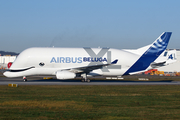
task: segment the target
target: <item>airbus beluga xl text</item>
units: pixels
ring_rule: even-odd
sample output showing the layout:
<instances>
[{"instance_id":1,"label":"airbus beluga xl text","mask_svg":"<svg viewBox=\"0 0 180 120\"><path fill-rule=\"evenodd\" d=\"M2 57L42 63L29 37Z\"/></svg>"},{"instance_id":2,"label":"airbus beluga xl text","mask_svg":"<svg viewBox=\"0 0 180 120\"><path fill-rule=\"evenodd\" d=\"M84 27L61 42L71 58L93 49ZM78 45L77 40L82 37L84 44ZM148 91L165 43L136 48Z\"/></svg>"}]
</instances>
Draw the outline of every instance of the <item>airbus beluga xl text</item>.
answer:
<instances>
[{"instance_id":1,"label":"airbus beluga xl text","mask_svg":"<svg viewBox=\"0 0 180 120\"><path fill-rule=\"evenodd\" d=\"M5 77L23 77L26 82L26 76L47 75L51 75L56 76L57 79L61 79L63 80L68 79L72 79L76 77L83 77L83 80L88 81L87 77L91 76L117 76L128 75L139 72L144 71L148 68L151 68L151 64L160 56L167 47L171 34L171 32L164 32L151 44L147 46L138 49L132 52L127 50L122 50L107 48L30 48L25 50L21 53L19 55L10 68L9 71L4 72Z\"/></svg>"}]
</instances>

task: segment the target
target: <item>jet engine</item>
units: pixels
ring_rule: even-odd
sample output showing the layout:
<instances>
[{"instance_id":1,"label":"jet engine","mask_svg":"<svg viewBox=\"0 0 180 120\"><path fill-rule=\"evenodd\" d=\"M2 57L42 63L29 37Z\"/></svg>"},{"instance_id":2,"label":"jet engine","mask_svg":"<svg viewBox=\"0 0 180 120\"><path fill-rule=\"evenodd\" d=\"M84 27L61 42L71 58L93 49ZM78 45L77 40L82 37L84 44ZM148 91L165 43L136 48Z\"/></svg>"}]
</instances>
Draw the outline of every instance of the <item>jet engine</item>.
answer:
<instances>
[{"instance_id":1,"label":"jet engine","mask_svg":"<svg viewBox=\"0 0 180 120\"><path fill-rule=\"evenodd\" d=\"M68 71L57 71L56 74L56 78L59 79L63 80L68 79L72 79L76 77L76 74Z\"/></svg>"}]
</instances>

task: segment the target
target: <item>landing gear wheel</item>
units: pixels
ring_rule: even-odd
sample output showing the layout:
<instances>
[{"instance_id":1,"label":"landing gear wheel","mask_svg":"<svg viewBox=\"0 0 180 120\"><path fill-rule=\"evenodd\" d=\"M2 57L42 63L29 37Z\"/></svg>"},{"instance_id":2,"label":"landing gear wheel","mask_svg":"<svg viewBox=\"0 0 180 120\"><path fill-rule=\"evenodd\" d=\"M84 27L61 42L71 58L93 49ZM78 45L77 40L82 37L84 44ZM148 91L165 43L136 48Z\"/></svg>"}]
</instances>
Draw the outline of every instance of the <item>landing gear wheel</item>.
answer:
<instances>
[{"instance_id":1,"label":"landing gear wheel","mask_svg":"<svg viewBox=\"0 0 180 120\"><path fill-rule=\"evenodd\" d=\"M84 74L80 75L84 78L80 81L84 82L88 82L89 84L90 80L88 79L87 78L87 74L85 72Z\"/></svg>"},{"instance_id":2,"label":"landing gear wheel","mask_svg":"<svg viewBox=\"0 0 180 120\"><path fill-rule=\"evenodd\" d=\"M88 78L87 82L90 83L90 80Z\"/></svg>"}]
</instances>

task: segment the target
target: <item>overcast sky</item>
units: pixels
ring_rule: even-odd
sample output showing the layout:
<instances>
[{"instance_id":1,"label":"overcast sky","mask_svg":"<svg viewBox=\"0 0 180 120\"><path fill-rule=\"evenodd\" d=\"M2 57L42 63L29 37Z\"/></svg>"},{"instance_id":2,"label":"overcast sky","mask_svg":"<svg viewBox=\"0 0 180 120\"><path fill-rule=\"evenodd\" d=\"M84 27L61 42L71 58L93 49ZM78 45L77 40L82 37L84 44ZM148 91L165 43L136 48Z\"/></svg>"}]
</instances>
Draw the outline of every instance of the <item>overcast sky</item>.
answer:
<instances>
[{"instance_id":1,"label":"overcast sky","mask_svg":"<svg viewBox=\"0 0 180 120\"><path fill-rule=\"evenodd\" d=\"M173 32L170 41L168 48L180 48L180 1L178 0L0 0L0 50L16 52L20 52L29 47L82 47L108 47L120 49L135 49L150 44L163 32Z\"/></svg>"}]
</instances>

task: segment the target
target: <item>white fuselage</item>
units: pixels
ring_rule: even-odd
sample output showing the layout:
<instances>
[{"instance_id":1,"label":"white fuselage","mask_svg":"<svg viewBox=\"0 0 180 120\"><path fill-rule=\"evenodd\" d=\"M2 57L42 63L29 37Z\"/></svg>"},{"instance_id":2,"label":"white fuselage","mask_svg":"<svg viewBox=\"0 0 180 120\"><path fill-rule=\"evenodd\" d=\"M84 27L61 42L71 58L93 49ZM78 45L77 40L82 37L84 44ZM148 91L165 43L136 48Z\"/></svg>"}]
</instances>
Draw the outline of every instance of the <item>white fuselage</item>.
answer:
<instances>
[{"instance_id":1,"label":"white fuselage","mask_svg":"<svg viewBox=\"0 0 180 120\"><path fill-rule=\"evenodd\" d=\"M106 48L30 48L23 51L17 58L8 71L3 74L8 77L18 77L23 76L23 78L26 82L25 76L48 75L55 75L57 79L69 79L81 76L87 81L87 76L95 76L99 75L108 76L117 76L134 74L135 73L145 71L147 68L165 65L168 60L164 60L159 62L154 62L164 51L167 47L170 38L172 33L170 32L164 32L151 44L135 50L122 50ZM172 54L169 58L174 61L173 56L176 54Z\"/></svg>"},{"instance_id":2,"label":"white fuselage","mask_svg":"<svg viewBox=\"0 0 180 120\"><path fill-rule=\"evenodd\" d=\"M124 74L129 68L131 66L139 59L140 55L132 53L127 51L115 49L103 48L30 48L25 50L17 57L17 58L12 65L9 72L6 72L4 75L8 77L33 76L31 75L55 75L57 71L61 70L65 70L77 68L94 65L111 63L113 60L118 59L118 60L117 64L108 66L101 69L97 69L90 72L92 73L107 76L120 76Z\"/></svg>"}]
</instances>

